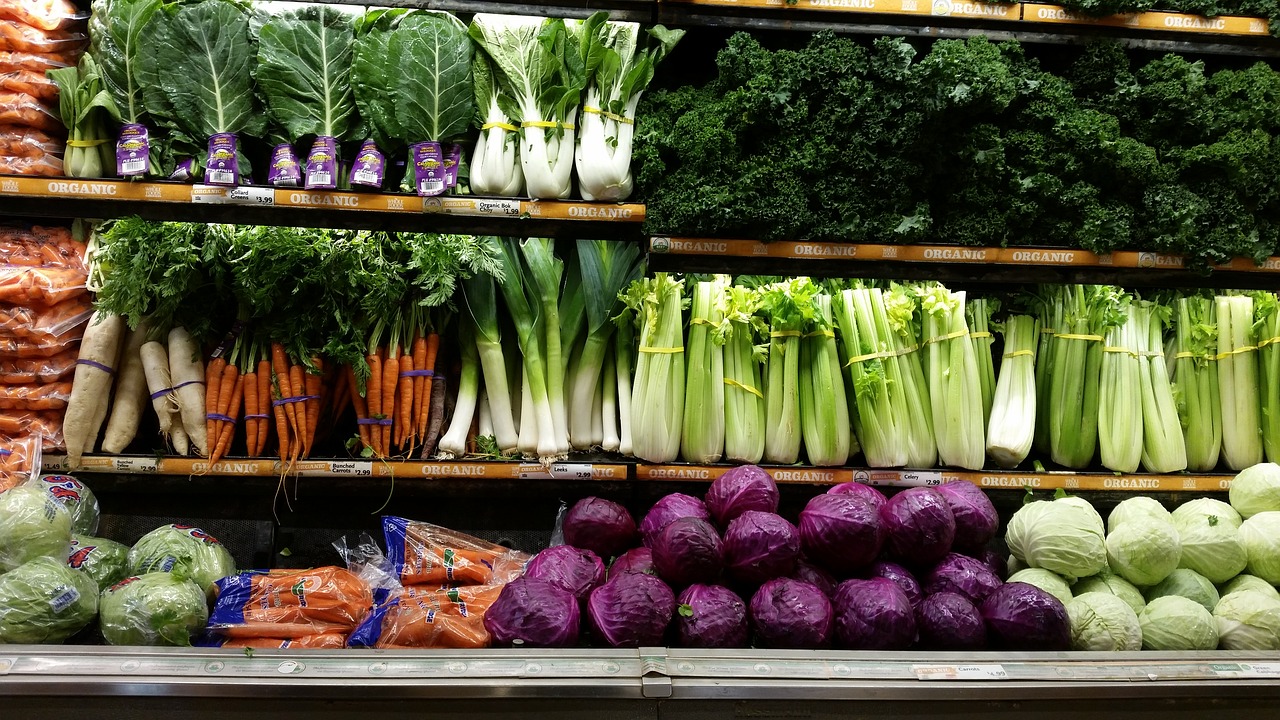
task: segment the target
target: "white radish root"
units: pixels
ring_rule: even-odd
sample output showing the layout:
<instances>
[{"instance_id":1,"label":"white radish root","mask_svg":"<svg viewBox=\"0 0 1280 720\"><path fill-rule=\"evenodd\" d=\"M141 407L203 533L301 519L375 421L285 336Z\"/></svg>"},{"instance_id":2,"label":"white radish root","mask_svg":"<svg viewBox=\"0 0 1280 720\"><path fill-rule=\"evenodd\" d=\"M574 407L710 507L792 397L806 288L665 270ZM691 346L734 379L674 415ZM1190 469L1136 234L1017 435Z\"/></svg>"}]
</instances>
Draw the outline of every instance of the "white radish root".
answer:
<instances>
[{"instance_id":1,"label":"white radish root","mask_svg":"<svg viewBox=\"0 0 1280 720\"><path fill-rule=\"evenodd\" d=\"M177 412L177 405L173 395L169 367L168 352L161 342L151 341L143 344L138 351L152 405L158 418L161 433L167 442L173 433L173 427Z\"/></svg>"},{"instance_id":2,"label":"white radish root","mask_svg":"<svg viewBox=\"0 0 1280 720\"><path fill-rule=\"evenodd\" d=\"M91 451L109 404L113 376L111 371L115 370L125 325L123 319L115 315L96 312L85 331L74 376L72 391L65 414L63 430L67 451L68 466L73 469L79 468L83 454L87 451Z\"/></svg>"},{"instance_id":3,"label":"white radish root","mask_svg":"<svg viewBox=\"0 0 1280 720\"><path fill-rule=\"evenodd\" d=\"M148 387L139 349L145 342L148 328L145 322L130 333L122 353L114 400L102 444L102 451L111 454L119 454L135 439L148 397Z\"/></svg>"},{"instance_id":4,"label":"white radish root","mask_svg":"<svg viewBox=\"0 0 1280 720\"><path fill-rule=\"evenodd\" d=\"M178 405L181 422L187 437L200 457L209 457L206 424L204 363L200 352L185 329L180 327L171 329L168 337L170 373Z\"/></svg>"}]
</instances>

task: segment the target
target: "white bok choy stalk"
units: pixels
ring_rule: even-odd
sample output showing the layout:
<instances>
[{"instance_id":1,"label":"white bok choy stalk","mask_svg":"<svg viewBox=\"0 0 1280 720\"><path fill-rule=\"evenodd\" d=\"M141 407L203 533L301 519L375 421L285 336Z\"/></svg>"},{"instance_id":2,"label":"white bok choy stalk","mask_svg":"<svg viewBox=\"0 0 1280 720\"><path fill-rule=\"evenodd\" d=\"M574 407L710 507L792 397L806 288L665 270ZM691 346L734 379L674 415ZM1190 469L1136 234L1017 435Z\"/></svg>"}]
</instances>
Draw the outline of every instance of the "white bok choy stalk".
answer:
<instances>
[{"instance_id":1,"label":"white bok choy stalk","mask_svg":"<svg viewBox=\"0 0 1280 720\"><path fill-rule=\"evenodd\" d=\"M470 165L469 186L474 194L513 197L520 195L524 188L524 177L518 154L519 129L514 118L519 117L519 109L511 95L504 76L496 72L487 56L482 52L475 54L472 68L476 106L482 122Z\"/></svg>"},{"instance_id":2,"label":"white bok choy stalk","mask_svg":"<svg viewBox=\"0 0 1280 720\"><path fill-rule=\"evenodd\" d=\"M1187 454L1180 421L1167 368L1163 344L1164 329L1171 317L1171 307L1143 300L1138 309L1139 319L1139 361L1142 373L1141 383L1144 433L1141 465L1149 472L1158 473L1180 472L1187 469Z\"/></svg>"},{"instance_id":3,"label":"white bok choy stalk","mask_svg":"<svg viewBox=\"0 0 1280 720\"><path fill-rule=\"evenodd\" d=\"M529 197L536 199L556 199L569 197L572 189L572 170L576 135L574 123L582 93L600 58L600 53L589 51L596 45L586 39L596 35L607 14L600 11L584 21L568 21L556 18L476 14L468 32L492 62L494 69L503 75L519 113L520 141L519 156Z\"/></svg>"},{"instance_id":4,"label":"white bok choy stalk","mask_svg":"<svg viewBox=\"0 0 1280 720\"><path fill-rule=\"evenodd\" d=\"M517 449L518 435L512 409L506 362L498 320L496 290L493 277L486 273L479 273L462 281L464 299L474 325L475 342L488 399L488 411L498 449L504 454L511 454Z\"/></svg>"},{"instance_id":5,"label":"white bok choy stalk","mask_svg":"<svg viewBox=\"0 0 1280 720\"><path fill-rule=\"evenodd\" d=\"M696 282L693 287L688 337L685 356L686 369L684 421L682 431L681 455L686 462L711 463L718 462L723 454L725 430L725 416L724 351L722 339L715 336L715 329L723 320L723 297L729 281L728 276L718 275L711 280Z\"/></svg>"},{"instance_id":6,"label":"white bok choy stalk","mask_svg":"<svg viewBox=\"0 0 1280 720\"><path fill-rule=\"evenodd\" d=\"M605 22L593 40L599 44L602 55L592 82L588 85L581 115L576 161L580 193L585 200L620 201L629 197L633 188L631 166L636 110L643 93L653 78L655 66L671 51L684 35L684 30L670 30L658 24L643 34L638 23L624 22Z\"/></svg>"},{"instance_id":7,"label":"white bok choy stalk","mask_svg":"<svg viewBox=\"0 0 1280 720\"><path fill-rule=\"evenodd\" d=\"M679 456L685 395L685 369L683 327L683 282L665 273L656 273L654 277L634 281L627 291L625 301L636 317L640 327L638 355L631 401L632 454L639 459L657 463L674 461Z\"/></svg>"},{"instance_id":8,"label":"white bok choy stalk","mask_svg":"<svg viewBox=\"0 0 1280 720\"><path fill-rule=\"evenodd\" d=\"M1013 315L1006 320L1003 327L1004 346L987 434L986 453L1001 468L1014 468L1028 456L1033 442L1036 418L1037 394L1035 371L1039 324L1037 318L1027 315Z\"/></svg>"},{"instance_id":9,"label":"white bok choy stalk","mask_svg":"<svg viewBox=\"0 0 1280 720\"><path fill-rule=\"evenodd\" d=\"M1217 362L1217 330L1213 299L1203 296L1178 297L1176 308L1174 370L1175 395L1186 447L1188 469L1194 472L1209 472L1218 466L1222 443L1222 408L1220 403Z\"/></svg>"},{"instance_id":10,"label":"white bok choy stalk","mask_svg":"<svg viewBox=\"0 0 1280 720\"><path fill-rule=\"evenodd\" d=\"M606 356L611 348L615 327L612 319L620 305L619 294L640 276L640 249L633 243L627 242L592 240L577 240L577 253L586 317L587 332L569 393L570 421L569 435L574 449L586 449L591 447L593 417L580 409L592 407L605 367ZM606 416L602 430L605 449L617 450L620 443L616 431L611 439L608 431L611 421ZM602 412L618 407L616 397L601 397ZM615 377L605 383L612 396L618 384ZM608 372L616 373L615 366L609 365Z\"/></svg>"},{"instance_id":11,"label":"white bok choy stalk","mask_svg":"<svg viewBox=\"0 0 1280 720\"><path fill-rule=\"evenodd\" d=\"M633 455L632 410L634 357L636 353L634 324L635 312L624 303L623 310L612 319L615 325L613 359L616 381L618 423L618 446L615 451L627 456ZM634 280L630 288L637 284Z\"/></svg>"}]
</instances>

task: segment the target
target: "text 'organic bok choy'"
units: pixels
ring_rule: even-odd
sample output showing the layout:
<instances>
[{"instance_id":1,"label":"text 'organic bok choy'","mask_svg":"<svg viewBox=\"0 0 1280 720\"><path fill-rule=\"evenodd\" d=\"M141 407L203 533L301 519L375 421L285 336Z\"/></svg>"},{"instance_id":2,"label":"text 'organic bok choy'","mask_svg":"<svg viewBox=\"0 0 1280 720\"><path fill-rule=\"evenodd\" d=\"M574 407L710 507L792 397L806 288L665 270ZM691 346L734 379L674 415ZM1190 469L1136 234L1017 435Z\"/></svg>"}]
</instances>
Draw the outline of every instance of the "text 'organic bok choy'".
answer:
<instances>
[{"instance_id":1,"label":"text 'organic bok choy'","mask_svg":"<svg viewBox=\"0 0 1280 720\"><path fill-rule=\"evenodd\" d=\"M1200 296L1178 298L1176 306L1174 372L1175 394L1185 442L1188 469L1197 472L1211 472L1218 464L1222 442L1222 409L1219 398L1218 370L1216 361L1217 339L1214 304L1211 298Z\"/></svg>"},{"instance_id":2,"label":"text 'organic bok choy'","mask_svg":"<svg viewBox=\"0 0 1280 720\"><path fill-rule=\"evenodd\" d=\"M631 392L631 417L632 453L635 457L652 462L670 462L678 458L681 441L685 395L685 369L683 329L683 282L665 273L656 273L654 277L634 281L626 293L626 303L635 314L639 329L639 344L634 383Z\"/></svg>"},{"instance_id":3,"label":"text 'organic bok choy'","mask_svg":"<svg viewBox=\"0 0 1280 720\"><path fill-rule=\"evenodd\" d=\"M851 447L851 428L843 377L835 337L832 309L832 296L822 292L814 297L814 317L801 342L801 379L800 388L801 424L807 458L810 464L817 466L839 466L847 463Z\"/></svg>"},{"instance_id":4,"label":"text 'organic bok choy'","mask_svg":"<svg viewBox=\"0 0 1280 720\"><path fill-rule=\"evenodd\" d=\"M1032 445L1036 420L1036 400L1035 368L1038 328L1038 319L1028 315L1013 315L1006 320L1003 327L1004 346L987 435L986 454L1002 468L1014 468L1027 458Z\"/></svg>"},{"instance_id":5,"label":"text 'organic bok choy'","mask_svg":"<svg viewBox=\"0 0 1280 720\"><path fill-rule=\"evenodd\" d=\"M1222 456L1229 468L1237 472L1263 461L1256 336L1253 329L1254 301L1250 295L1229 295L1215 297L1218 334L1217 354L1219 389L1223 427L1223 447Z\"/></svg>"},{"instance_id":6,"label":"text 'organic bok choy'","mask_svg":"<svg viewBox=\"0 0 1280 720\"><path fill-rule=\"evenodd\" d=\"M725 459L731 462L755 464L763 457L765 440L765 400L762 388L761 363L762 357L755 344L755 337L768 331L756 313L760 305L760 295L752 289L739 285L727 288L723 321L718 331L723 337L725 398L724 403Z\"/></svg>"},{"instance_id":7,"label":"text 'organic bok choy'","mask_svg":"<svg viewBox=\"0 0 1280 720\"><path fill-rule=\"evenodd\" d=\"M655 67L674 47L684 35L684 30L671 30L659 25L643 33L638 23L605 21L588 41L595 44L590 53L600 53L600 60L586 93L581 115L576 161L580 193L585 200L618 201L628 198L632 191L631 159L637 107L644 91L653 78Z\"/></svg>"},{"instance_id":8,"label":"text 'organic bok choy'","mask_svg":"<svg viewBox=\"0 0 1280 720\"><path fill-rule=\"evenodd\" d=\"M983 422L983 404L977 362L965 317L965 292L951 292L942 286L934 286L923 295L924 341L928 347L927 370L934 428L940 462L946 465L977 470L983 466L985 455L985 426Z\"/></svg>"},{"instance_id":9,"label":"text 'organic bok choy'","mask_svg":"<svg viewBox=\"0 0 1280 720\"><path fill-rule=\"evenodd\" d=\"M692 289L688 340L686 348L685 404L682 436L681 453L686 462L711 463L719 461L723 453L725 430L725 410L724 357L722 339L716 336L715 329L722 323L724 296L728 283L728 276L715 276L714 280L696 282Z\"/></svg>"},{"instance_id":10,"label":"text 'organic bok choy'","mask_svg":"<svg viewBox=\"0 0 1280 720\"><path fill-rule=\"evenodd\" d=\"M474 17L469 33L501 78L514 103L514 108L502 108L503 101L499 98L499 109L505 114L517 109L521 140L519 154L528 196L537 199L567 198L571 191L576 129L574 124L583 91L601 58L600 52L589 52L596 45L587 39L595 36L606 14L597 12L585 21L566 21L562 19L480 14Z\"/></svg>"},{"instance_id":11,"label":"text 'organic bok choy'","mask_svg":"<svg viewBox=\"0 0 1280 720\"><path fill-rule=\"evenodd\" d=\"M272 119L284 129L292 143L306 136L316 136L303 168L303 179L306 189L332 189L337 187L340 179L339 145L358 123L350 81L354 36L354 18L350 13L331 5L313 5L269 16L259 32L257 65L254 76Z\"/></svg>"}]
</instances>

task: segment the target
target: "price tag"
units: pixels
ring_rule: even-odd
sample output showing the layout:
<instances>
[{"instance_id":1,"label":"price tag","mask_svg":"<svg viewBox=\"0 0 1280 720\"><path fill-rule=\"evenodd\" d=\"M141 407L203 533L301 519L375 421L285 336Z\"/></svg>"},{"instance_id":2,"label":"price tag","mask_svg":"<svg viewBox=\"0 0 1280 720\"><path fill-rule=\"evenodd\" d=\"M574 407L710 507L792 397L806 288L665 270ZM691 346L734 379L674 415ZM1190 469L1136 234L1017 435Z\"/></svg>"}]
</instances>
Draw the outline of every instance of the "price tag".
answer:
<instances>
[{"instance_id":1,"label":"price tag","mask_svg":"<svg viewBox=\"0 0 1280 720\"><path fill-rule=\"evenodd\" d=\"M551 477L556 479L587 480L592 479L593 475L593 468L591 464L587 463L565 463L554 463L551 468Z\"/></svg>"},{"instance_id":2,"label":"price tag","mask_svg":"<svg viewBox=\"0 0 1280 720\"><path fill-rule=\"evenodd\" d=\"M474 214L485 215L518 216L521 212L521 201L512 199L489 199L475 199L473 202L473 208Z\"/></svg>"},{"instance_id":3,"label":"price tag","mask_svg":"<svg viewBox=\"0 0 1280 720\"><path fill-rule=\"evenodd\" d=\"M372 475L372 462L366 461L332 461L330 464L330 471L333 476L369 477Z\"/></svg>"},{"instance_id":4,"label":"price tag","mask_svg":"<svg viewBox=\"0 0 1280 720\"><path fill-rule=\"evenodd\" d=\"M197 185L192 188L192 203L270 206L275 205L275 192L273 188L241 186L233 188L226 188L201 185Z\"/></svg>"},{"instance_id":5,"label":"price tag","mask_svg":"<svg viewBox=\"0 0 1280 720\"><path fill-rule=\"evenodd\" d=\"M67 464L65 456L57 456L45 455L42 459L41 467L42 471L63 472L67 471Z\"/></svg>"},{"instance_id":6,"label":"price tag","mask_svg":"<svg viewBox=\"0 0 1280 720\"><path fill-rule=\"evenodd\" d=\"M127 457L117 457L112 459L114 468L117 472L128 473L153 474L157 473L159 468L159 461L153 457L149 458Z\"/></svg>"},{"instance_id":7,"label":"price tag","mask_svg":"<svg viewBox=\"0 0 1280 720\"><path fill-rule=\"evenodd\" d=\"M992 664L984 665L913 665L912 669L919 680L999 680L1008 679L1008 675L1001 665Z\"/></svg>"},{"instance_id":8,"label":"price tag","mask_svg":"<svg viewBox=\"0 0 1280 720\"><path fill-rule=\"evenodd\" d=\"M1241 663L1226 665L1211 665L1215 674L1220 677L1249 678L1280 678L1280 663Z\"/></svg>"}]
</instances>

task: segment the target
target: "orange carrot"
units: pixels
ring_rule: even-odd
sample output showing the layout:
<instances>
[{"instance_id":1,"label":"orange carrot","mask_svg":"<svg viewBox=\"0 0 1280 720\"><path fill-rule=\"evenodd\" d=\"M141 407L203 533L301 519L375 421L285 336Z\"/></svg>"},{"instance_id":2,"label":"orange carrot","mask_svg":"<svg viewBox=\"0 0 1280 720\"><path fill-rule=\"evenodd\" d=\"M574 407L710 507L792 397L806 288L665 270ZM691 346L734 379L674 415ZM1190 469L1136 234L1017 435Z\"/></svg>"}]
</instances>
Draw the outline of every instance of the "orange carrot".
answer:
<instances>
[{"instance_id":1,"label":"orange carrot","mask_svg":"<svg viewBox=\"0 0 1280 720\"><path fill-rule=\"evenodd\" d=\"M367 410L369 419L381 419L383 415L381 386L382 382L382 356L376 352L366 357L371 372L366 389ZM374 452L379 457L383 457L381 442L381 425L370 425L370 435Z\"/></svg>"},{"instance_id":2,"label":"orange carrot","mask_svg":"<svg viewBox=\"0 0 1280 720\"><path fill-rule=\"evenodd\" d=\"M314 373L305 373L304 381L306 389L306 395L310 398L304 402L307 432L303 440L303 457L309 457L314 443L316 431L320 416L321 398L323 386L323 377L324 367L322 359L318 357L313 357L312 361L318 371Z\"/></svg>"},{"instance_id":3,"label":"orange carrot","mask_svg":"<svg viewBox=\"0 0 1280 720\"><path fill-rule=\"evenodd\" d=\"M367 420L369 416L366 400L357 390L354 368L349 365L345 367L346 384L350 389L351 401L358 420ZM372 449L373 447L371 439L370 425L358 423L357 428L363 446Z\"/></svg>"},{"instance_id":4,"label":"orange carrot","mask_svg":"<svg viewBox=\"0 0 1280 720\"><path fill-rule=\"evenodd\" d=\"M403 449L413 436L414 425L412 411L414 403L414 385L415 377L407 377L401 376L399 380L398 388L399 402L395 419L396 427L396 444ZM413 366L412 355L407 352L400 359L401 373L411 370Z\"/></svg>"},{"instance_id":5,"label":"orange carrot","mask_svg":"<svg viewBox=\"0 0 1280 720\"><path fill-rule=\"evenodd\" d=\"M256 457L260 451L257 446L258 424L262 419L249 416L260 414L257 375L254 370L250 369L242 375L245 415L245 429L246 451L249 457Z\"/></svg>"},{"instance_id":6,"label":"orange carrot","mask_svg":"<svg viewBox=\"0 0 1280 720\"><path fill-rule=\"evenodd\" d=\"M206 413L218 413L218 400L220 396L222 375L227 364L225 357L220 356L211 359L206 368L206 378L205 382L206 392L205 405ZM216 421L206 418L206 436L211 449L217 436Z\"/></svg>"},{"instance_id":7,"label":"orange carrot","mask_svg":"<svg viewBox=\"0 0 1280 720\"><path fill-rule=\"evenodd\" d=\"M271 402L277 431L279 456L282 464L288 462L289 438L289 429L285 409L286 405L281 405ZM279 375L276 379L275 393L272 399L282 399L282 391L279 387Z\"/></svg>"},{"instance_id":8,"label":"orange carrot","mask_svg":"<svg viewBox=\"0 0 1280 720\"><path fill-rule=\"evenodd\" d=\"M290 374L290 366L282 344L277 342L272 342L272 365L279 388L281 401L295 397L296 393L292 385ZM288 427L291 432L296 433L298 429L298 423L293 402L284 402L281 406L288 421ZM289 435L280 437L280 442L288 449L291 444Z\"/></svg>"},{"instance_id":9,"label":"orange carrot","mask_svg":"<svg viewBox=\"0 0 1280 720\"><path fill-rule=\"evenodd\" d=\"M424 413L424 400L427 377L420 374L413 378L413 404L411 410L411 423L410 432L418 441L422 440L423 431L421 418ZM412 351L412 367L415 372L420 373L426 369L427 342L425 336L418 334L414 341Z\"/></svg>"},{"instance_id":10,"label":"orange carrot","mask_svg":"<svg viewBox=\"0 0 1280 720\"><path fill-rule=\"evenodd\" d=\"M303 455L305 440L308 436L307 427L307 417L304 400L290 404L295 406L295 415L297 419L295 430L295 446L291 452L294 457ZM290 388L295 398L300 397L305 394L305 368L300 364L290 366Z\"/></svg>"},{"instance_id":11,"label":"orange carrot","mask_svg":"<svg viewBox=\"0 0 1280 720\"><path fill-rule=\"evenodd\" d=\"M396 388L399 377L399 359L397 355L391 354L385 361L383 367L383 381L380 389L383 394L382 399L382 412L388 418L395 418ZM381 442L384 453L390 453L391 437L391 425L385 423L378 426L381 430Z\"/></svg>"},{"instance_id":12,"label":"orange carrot","mask_svg":"<svg viewBox=\"0 0 1280 720\"><path fill-rule=\"evenodd\" d=\"M271 363L266 359L261 359L258 363L257 375L258 379L258 408L257 413L263 415L269 415L271 411ZM257 449L259 455L265 452L269 431L269 422L264 417L258 427Z\"/></svg>"},{"instance_id":13,"label":"orange carrot","mask_svg":"<svg viewBox=\"0 0 1280 720\"><path fill-rule=\"evenodd\" d=\"M230 447L236 422L239 418L241 401L243 397L244 387L244 378L237 372L234 381L226 381L224 385L230 382L232 388L229 394L229 398L223 414L232 419L228 422L224 420L216 422L220 432L216 437L216 441L211 447L211 464L224 457ZM235 365L228 365L228 369L235 369Z\"/></svg>"},{"instance_id":14,"label":"orange carrot","mask_svg":"<svg viewBox=\"0 0 1280 720\"><path fill-rule=\"evenodd\" d=\"M431 399L434 383L426 382L424 389L420 413L417 417L418 433L420 438L426 439L431 409ZM439 347L439 335L431 332L426 338L424 351L423 370L434 371ZM434 378L423 378L425 380Z\"/></svg>"}]
</instances>

